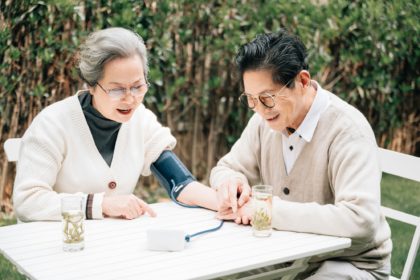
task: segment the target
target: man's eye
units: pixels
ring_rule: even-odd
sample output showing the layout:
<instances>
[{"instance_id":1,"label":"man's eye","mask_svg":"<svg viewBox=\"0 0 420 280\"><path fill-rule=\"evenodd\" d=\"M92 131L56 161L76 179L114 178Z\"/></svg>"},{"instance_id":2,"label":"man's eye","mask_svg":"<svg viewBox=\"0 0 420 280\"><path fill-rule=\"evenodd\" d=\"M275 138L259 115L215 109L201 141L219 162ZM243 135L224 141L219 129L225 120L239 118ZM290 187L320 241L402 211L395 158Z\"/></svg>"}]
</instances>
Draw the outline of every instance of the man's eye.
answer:
<instances>
[{"instance_id":1,"label":"man's eye","mask_svg":"<svg viewBox=\"0 0 420 280\"><path fill-rule=\"evenodd\" d=\"M275 97L275 94L270 92L266 92L268 93L263 93L262 96L266 98L270 98Z\"/></svg>"},{"instance_id":2,"label":"man's eye","mask_svg":"<svg viewBox=\"0 0 420 280\"><path fill-rule=\"evenodd\" d=\"M260 94L259 99L264 102L266 101L270 101L268 100L272 99L270 95L261 95Z\"/></svg>"}]
</instances>

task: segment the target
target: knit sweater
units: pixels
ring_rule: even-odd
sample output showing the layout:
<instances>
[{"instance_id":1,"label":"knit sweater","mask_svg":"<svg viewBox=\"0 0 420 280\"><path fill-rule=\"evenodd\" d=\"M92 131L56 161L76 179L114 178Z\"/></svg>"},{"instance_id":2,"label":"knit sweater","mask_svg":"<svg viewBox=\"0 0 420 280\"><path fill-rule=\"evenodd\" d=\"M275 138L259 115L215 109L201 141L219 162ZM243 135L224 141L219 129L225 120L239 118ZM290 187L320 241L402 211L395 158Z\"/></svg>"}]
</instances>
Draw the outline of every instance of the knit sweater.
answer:
<instances>
[{"instance_id":1,"label":"knit sweater","mask_svg":"<svg viewBox=\"0 0 420 280\"><path fill-rule=\"evenodd\" d=\"M378 159L376 141L372 130L366 119L359 111L330 92L325 91L331 100L330 106L322 113L311 141L305 145L288 175L283 161L281 132L273 131L258 114L254 114L242 134L229 153L222 158L211 172L210 183L212 187L217 187L228 178L240 178L251 185L260 183L272 185L274 194L273 205L273 225L274 229L338 236L351 238L352 243L351 247L341 252L318 258L311 259L315 262L330 258L336 258L352 262L356 266L362 269L377 269L389 261L392 245L390 238L390 229L380 209L380 188L381 172ZM320 86L317 91L323 90Z\"/></svg>"},{"instance_id":2,"label":"knit sweater","mask_svg":"<svg viewBox=\"0 0 420 280\"><path fill-rule=\"evenodd\" d=\"M44 109L34 120L23 136L14 187L13 200L17 217L23 221L40 220L60 220L60 198L71 193L78 193L86 197L89 192L99 196L104 195L131 194L135 187L141 175L146 176L151 174L150 166L165 149L172 149L176 143L168 128L162 127L155 115L142 104L138 107L129 121L121 125L116 142L111 167L107 164L97 149L77 96L75 95L53 104ZM97 199L93 204L93 218L102 218L101 199Z\"/></svg>"}]
</instances>

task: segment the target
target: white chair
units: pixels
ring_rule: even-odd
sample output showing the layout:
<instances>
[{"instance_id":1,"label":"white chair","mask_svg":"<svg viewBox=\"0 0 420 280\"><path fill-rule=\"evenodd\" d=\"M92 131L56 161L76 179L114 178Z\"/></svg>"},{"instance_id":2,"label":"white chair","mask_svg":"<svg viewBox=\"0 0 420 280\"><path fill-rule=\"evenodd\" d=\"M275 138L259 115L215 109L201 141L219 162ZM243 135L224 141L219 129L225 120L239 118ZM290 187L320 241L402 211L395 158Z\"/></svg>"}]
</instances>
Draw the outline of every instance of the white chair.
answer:
<instances>
[{"instance_id":1,"label":"white chair","mask_svg":"<svg viewBox=\"0 0 420 280\"><path fill-rule=\"evenodd\" d=\"M379 149L379 156L382 169L382 172L398 176L419 182L420 182L420 158L396 152L380 148ZM386 217L395 220L415 226L415 231L401 277L400 280L409 280L410 276L420 244L420 217L409 214L382 206L382 211ZM397 280L398 278L391 276L390 279Z\"/></svg>"},{"instance_id":2,"label":"white chair","mask_svg":"<svg viewBox=\"0 0 420 280\"><path fill-rule=\"evenodd\" d=\"M4 148L7 158L9 162L14 162L18 161L20 151L21 143L21 138L10 138L6 140L4 144Z\"/></svg>"},{"instance_id":3,"label":"white chair","mask_svg":"<svg viewBox=\"0 0 420 280\"><path fill-rule=\"evenodd\" d=\"M4 150L7 158L9 162L17 162L19 157L21 144L21 138L10 138L6 140L4 144ZM18 219L16 219L18 224L22 222Z\"/></svg>"}]
</instances>

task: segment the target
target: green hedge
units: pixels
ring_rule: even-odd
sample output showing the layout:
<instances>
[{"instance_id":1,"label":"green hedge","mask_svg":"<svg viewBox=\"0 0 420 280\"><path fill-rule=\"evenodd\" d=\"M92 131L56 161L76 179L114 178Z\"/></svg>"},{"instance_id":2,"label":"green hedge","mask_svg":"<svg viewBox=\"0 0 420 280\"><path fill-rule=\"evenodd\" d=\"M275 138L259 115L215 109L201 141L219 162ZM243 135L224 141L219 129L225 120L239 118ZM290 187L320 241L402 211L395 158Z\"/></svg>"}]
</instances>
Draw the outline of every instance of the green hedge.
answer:
<instances>
[{"instance_id":1,"label":"green hedge","mask_svg":"<svg viewBox=\"0 0 420 280\"><path fill-rule=\"evenodd\" d=\"M348 1L340 0L321 5L311 1L263 1L231 0L219 1L167 0L139 2L134 0L106 1L1 1L0 23L5 28L0 28L0 138L2 142L8 138L22 135L36 114L48 104L72 94L82 86L74 69L75 51L88 32L110 26L121 26L133 29L143 36L150 53L150 79L152 86L145 102L173 132L179 143L176 151L199 178L206 180L211 168L239 136L251 114L236 101L240 89L233 62L238 47L262 32L275 31L282 27L300 35L309 50L310 72L321 84L357 106L367 116L373 127L380 145L410 153L420 153L420 133L419 96L420 74L419 23L420 5L414 1L391 0L387 1L362 0ZM3 178L0 190L4 200L10 196L12 177ZM3 157L2 174L11 174L9 169Z\"/></svg>"}]
</instances>

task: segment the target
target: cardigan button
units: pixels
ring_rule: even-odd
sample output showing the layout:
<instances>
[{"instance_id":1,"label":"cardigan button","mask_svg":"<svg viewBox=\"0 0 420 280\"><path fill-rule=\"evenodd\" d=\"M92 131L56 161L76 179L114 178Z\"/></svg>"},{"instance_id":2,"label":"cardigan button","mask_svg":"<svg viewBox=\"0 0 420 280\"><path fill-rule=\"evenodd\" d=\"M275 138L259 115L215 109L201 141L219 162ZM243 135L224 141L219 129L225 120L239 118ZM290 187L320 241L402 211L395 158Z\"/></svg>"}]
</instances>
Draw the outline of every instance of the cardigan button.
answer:
<instances>
[{"instance_id":1,"label":"cardigan button","mask_svg":"<svg viewBox=\"0 0 420 280\"><path fill-rule=\"evenodd\" d=\"M287 195L291 192L290 191L286 186L283 190L283 192L286 196Z\"/></svg>"},{"instance_id":2,"label":"cardigan button","mask_svg":"<svg viewBox=\"0 0 420 280\"><path fill-rule=\"evenodd\" d=\"M112 181L108 183L108 187L111 189L115 189L117 185L115 181Z\"/></svg>"}]
</instances>

